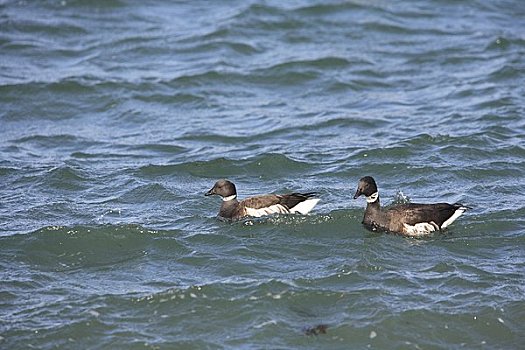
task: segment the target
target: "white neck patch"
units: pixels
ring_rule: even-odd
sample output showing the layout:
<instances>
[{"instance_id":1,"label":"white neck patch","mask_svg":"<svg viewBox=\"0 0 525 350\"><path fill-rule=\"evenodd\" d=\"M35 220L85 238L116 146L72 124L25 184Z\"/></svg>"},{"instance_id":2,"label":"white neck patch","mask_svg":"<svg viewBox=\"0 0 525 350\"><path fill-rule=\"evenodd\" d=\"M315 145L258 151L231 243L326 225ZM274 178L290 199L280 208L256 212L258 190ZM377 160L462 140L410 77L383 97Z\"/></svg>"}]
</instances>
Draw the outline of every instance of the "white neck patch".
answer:
<instances>
[{"instance_id":1,"label":"white neck patch","mask_svg":"<svg viewBox=\"0 0 525 350\"><path fill-rule=\"evenodd\" d=\"M236 199L236 194L226 197L222 197L222 200L226 202L227 201L233 200Z\"/></svg>"},{"instance_id":2,"label":"white neck patch","mask_svg":"<svg viewBox=\"0 0 525 350\"><path fill-rule=\"evenodd\" d=\"M367 197L366 196L366 200L368 203L372 203L378 200L379 195L378 192L376 192L371 195Z\"/></svg>"}]
</instances>

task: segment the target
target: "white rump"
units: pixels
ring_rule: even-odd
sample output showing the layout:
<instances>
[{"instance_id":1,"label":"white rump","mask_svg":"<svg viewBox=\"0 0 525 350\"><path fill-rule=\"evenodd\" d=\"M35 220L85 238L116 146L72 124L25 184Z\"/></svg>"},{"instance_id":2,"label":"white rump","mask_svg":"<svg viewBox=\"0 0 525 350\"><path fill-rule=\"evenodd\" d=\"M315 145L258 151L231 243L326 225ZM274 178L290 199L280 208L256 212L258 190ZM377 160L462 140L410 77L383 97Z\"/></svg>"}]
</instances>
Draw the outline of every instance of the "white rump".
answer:
<instances>
[{"instance_id":1,"label":"white rump","mask_svg":"<svg viewBox=\"0 0 525 350\"><path fill-rule=\"evenodd\" d=\"M305 215L311 211L319 201L321 199L317 198L311 198L297 204L297 205L291 208L290 211L292 213L299 213Z\"/></svg>"},{"instance_id":2,"label":"white rump","mask_svg":"<svg viewBox=\"0 0 525 350\"><path fill-rule=\"evenodd\" d=\"M444 229L454 222L457 218L461 216L467 209L466 207L461 207L457 209L456 210L453 215L442 224L441 228Z\"/></svg>"}]
</instances>

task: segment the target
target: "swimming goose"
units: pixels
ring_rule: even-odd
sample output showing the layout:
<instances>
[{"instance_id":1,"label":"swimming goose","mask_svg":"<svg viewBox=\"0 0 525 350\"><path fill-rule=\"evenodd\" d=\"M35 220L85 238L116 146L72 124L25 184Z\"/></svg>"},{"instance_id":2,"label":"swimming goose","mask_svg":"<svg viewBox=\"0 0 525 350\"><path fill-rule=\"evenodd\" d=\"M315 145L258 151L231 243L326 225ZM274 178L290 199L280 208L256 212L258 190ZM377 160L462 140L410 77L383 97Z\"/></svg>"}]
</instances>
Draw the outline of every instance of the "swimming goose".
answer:
<instances>
[{"instance_id":1,"label":"swimming goose","mask_svg":"<svg viewBox=\"0 0 525 350\"><path fill-rule=\"evenodd\" d=\"M424 204L413 203L397 205L384 210L381 209L378 191L375 180L369 176L365 176L359 180L358 187L353 199L356 199L363 194L366 197L367 205L362 223L368 228L374 230L381 230L388 231L414 237L418 237L428 235L436 231L445 229L467 210L472 209L459 203L451 204L446 203Z\"/></svg>"},{"instance_id":2,"label":"swimming goose","mask_svg":"<svg viewBox=\"0 0 525 350\"><path fill-rule=\"evenodd\" d=\"M236 187L233 183L224 179L220 179L204 196L219 195L223 200L217 217L228 220L238 220L244 217L259 217L272 214L293 214L295 213L306 214L312 210L319 200L319 198L315 198L316 193L295 193L279 195L277 194L269 194L256 196L239 201L237 197Z\"/></svg>"}]
</instances>

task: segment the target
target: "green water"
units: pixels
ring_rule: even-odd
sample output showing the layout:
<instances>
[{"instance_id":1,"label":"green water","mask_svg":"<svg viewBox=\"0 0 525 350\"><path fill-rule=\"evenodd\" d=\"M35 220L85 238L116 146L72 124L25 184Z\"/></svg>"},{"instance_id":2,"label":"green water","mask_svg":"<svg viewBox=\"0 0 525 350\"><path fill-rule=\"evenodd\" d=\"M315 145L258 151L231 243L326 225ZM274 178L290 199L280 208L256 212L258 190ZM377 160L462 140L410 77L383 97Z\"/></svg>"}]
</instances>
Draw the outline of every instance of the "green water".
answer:
<instances>
[{"instance_id":1,"label":"green water","mask_svg":"<svg viewBox=\"0 0 525 350\"><path fill-rule=\"evenodd\" d=\"M11 349L460 349L520 349L525 339L525 209L523 202L525 183L525 64L525 10L520 1L471 2L311 1L188 2L78 1L0 1L0 348ZM365 201L352 199L359 177L374 175L384 202L460 202L472 207L446 231L421 240L367 231L361 224ZM240 199L263 193L318 192L321 200L310 216L279 216L228 224L215 219L221 200L203 195L221 177L235 181Z\"/></svg>"}]
</instances>

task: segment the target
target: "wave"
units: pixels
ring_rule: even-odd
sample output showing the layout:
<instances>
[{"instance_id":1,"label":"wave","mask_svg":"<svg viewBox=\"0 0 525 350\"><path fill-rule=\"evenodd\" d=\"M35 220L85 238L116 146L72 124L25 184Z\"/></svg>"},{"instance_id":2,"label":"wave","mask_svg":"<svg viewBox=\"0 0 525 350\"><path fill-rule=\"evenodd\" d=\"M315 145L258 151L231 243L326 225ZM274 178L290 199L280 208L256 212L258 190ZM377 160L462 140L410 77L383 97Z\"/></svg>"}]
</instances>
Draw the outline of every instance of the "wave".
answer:
<instances>
[{"instance_id":1,"label":"wave","mask_svg":"<svg viewBox=\"0 0 525 350\"><path fill-rule=\"evenodd\" d=\"M187 141L198 141L206 143L217 143L239 145L249 143L261 142L271 144L273 139L282 140L283 137L292 139L295 138L299 141L303 138L307 139L312 132L315 132L318 138L323 132L335 135L342 130L350 129L356 132L370 132L380 126L386 126L391 123L388 119L378 118L372 119L364 117L342 116L336 116L330 117L326 112L318 115L309 113L300 117L305 120L299 125L293 121L289 122L269 123L265 120L264 127L258 128L254 130L250 129L250 134L245 136L243 135L234 136L225 134L209 133L199 133L193 132L177 138L178 140ZM251 119L237 121L238 124L254 124ZM230 117L225 117L225 120L233 119L235 116Z\"/></svg>"},{"instance_id":2,"label":"wave","mask_svg":"<svg viewBox=\"0 0 525 350\"><path fill-rule=\"evenodd\" d=\"M91 151L78 151L71 153L70 157L74 159L83 160L98 160L102 161L107 160L123 160L127 158L131 159L142 160L146 158L157 157L162 157L182 155L189 151L187 148L177 145L160 142L156 144L145 143L143 144L128 144L124 143L102 144L97 147L94 144Z\"/></svg>"},{"instance_id":3,"label":"wave","mask_svg":"<svg viewBox=\"0 0 525 350\"><path fill-rule=\"evenodd\" d=\"M178 235L177 231L161 231L137 225L103 225L101 226L49 226L32 232L4 237L1 237L4 254L16 254L20 262L28 264L41 271L68 271L103 267L112 268L121 264L127 265L134 261L140 261L152 248L160 252L168 248L172 254L186 254L191 251L174 238ZM156 243L158 239L162 240L164 247Z\"/></svg>"},{"instance_id":4,"label":"wave","mask_svg":"<svg viewBox=\"0 0 525 350\"><path fill-rule=\"evenodd\" d=\"M162 185L157 183L153 184L141 185L134 188L125 192L118 197L118 202L123 203L142 203L149 202L153 201L157 203L167 201L174 201L180 198Z\"/></svg>"},{"instance_id":5,"label":"wave","mask_svg":"<svg viewBox=\"0 0 525 350\"><path fill-rule=\"evenodd\" d=\"M282 154L264 154L248 159L236 159L218 158L207 161L200 161L188 162L172 165L149 165L141 167L140 171L143 176L159 176L175 174L186 174L194 176L209 178L212 175L217 178L226 177L232 174L239 174L253 172L258 172L262 169L272 169L271 174L276 176L285 173L287 174L300 173L311 167L308 163L294 160Z\"/></svg>"}]
</instances>

